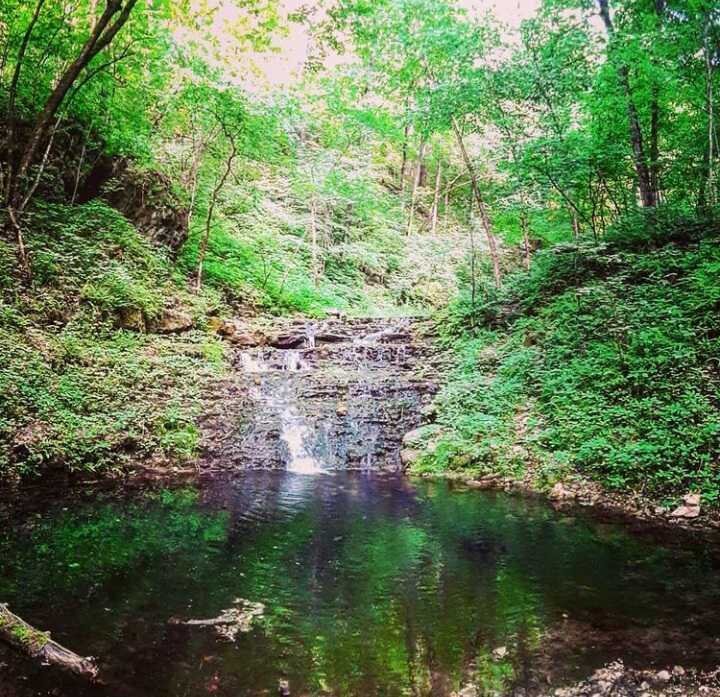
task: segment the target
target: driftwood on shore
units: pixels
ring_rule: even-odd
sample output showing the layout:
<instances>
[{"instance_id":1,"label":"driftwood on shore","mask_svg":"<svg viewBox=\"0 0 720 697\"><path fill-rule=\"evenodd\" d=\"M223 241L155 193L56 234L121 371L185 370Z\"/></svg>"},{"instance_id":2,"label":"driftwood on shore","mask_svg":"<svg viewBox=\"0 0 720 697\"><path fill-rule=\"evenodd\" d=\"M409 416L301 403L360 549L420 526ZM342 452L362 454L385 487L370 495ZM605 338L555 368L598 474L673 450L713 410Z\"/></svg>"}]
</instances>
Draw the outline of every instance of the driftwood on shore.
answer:
<instances>
[{"instance_id":1,"label":"driftwood on shore","mask_svg":"<svg viewBox=\"0 0 720 697\"><path fill-rule=\"evenodd\" d=\"M92 658L80 656L51 639L49 633L38 630L10 611L6 604L0 604L0 639L34 659L39 659L43 664L52 665L93 681L98 675L98 669Z\"/></svg>"}]
</instances>

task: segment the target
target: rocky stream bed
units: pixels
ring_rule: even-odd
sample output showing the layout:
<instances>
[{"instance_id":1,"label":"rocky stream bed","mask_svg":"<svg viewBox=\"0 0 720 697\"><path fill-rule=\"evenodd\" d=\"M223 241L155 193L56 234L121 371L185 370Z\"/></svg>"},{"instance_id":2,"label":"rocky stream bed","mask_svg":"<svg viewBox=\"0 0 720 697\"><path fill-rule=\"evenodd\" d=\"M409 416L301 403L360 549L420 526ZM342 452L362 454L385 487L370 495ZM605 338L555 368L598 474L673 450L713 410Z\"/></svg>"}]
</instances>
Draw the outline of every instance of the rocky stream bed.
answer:
<instances>
[{"instance_id":1,"label":"rocky stream bed","mask_svg":"<svg viewBox=\"0 0 720 697\"><path fill-rule=\"evenodd\" d=\"M402 469L401 446L404 435L417 426L437 387L437 355L424 337L429 325L419 320L335 319L252 325L229 323L222 329L233 346L234 374L223 383L219 400L215 395L203 420L203 453L200 469L284 469L303 472L348 470L395 471Z\"/></svg>"}]
</instances>

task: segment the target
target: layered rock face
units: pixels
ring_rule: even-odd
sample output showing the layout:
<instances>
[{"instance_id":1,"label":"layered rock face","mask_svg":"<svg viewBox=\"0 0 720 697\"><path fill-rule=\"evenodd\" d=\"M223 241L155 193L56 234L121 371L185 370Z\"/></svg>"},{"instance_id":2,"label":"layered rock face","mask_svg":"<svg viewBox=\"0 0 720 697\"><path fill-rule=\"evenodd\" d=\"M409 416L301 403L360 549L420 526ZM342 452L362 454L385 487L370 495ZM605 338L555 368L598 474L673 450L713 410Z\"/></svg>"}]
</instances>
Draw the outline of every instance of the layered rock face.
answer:
<instances>
[{"instance_id":1,"label":"layered rock face","mask_svg":"<svg viewBox=\"0 0 720 697\"><path fill-rule=\"evenodd\" d=\"M226 397L217 403L203 424L204 438L203 466L215 468L241 468L286 469L304 473L348 469L398 471L401 467L402 436L417 426L437 387L432 379L434 371L429 343L421 337L425 330L422 322L408 320L340 319L319 322L304 322L268 327L236 327L227 336L236 345L234 361L237 372L226 386Z\"/></svg>"}]
</instances>

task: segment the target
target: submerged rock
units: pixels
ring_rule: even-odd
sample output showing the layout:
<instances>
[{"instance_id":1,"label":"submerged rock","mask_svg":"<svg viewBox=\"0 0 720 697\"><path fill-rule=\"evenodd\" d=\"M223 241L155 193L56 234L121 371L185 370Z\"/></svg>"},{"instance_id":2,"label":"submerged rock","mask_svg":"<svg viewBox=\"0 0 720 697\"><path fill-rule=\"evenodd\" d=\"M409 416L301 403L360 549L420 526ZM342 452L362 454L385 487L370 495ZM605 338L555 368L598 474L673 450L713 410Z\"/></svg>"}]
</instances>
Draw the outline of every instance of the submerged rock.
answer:
<instances>
[{"instance_id":1,"label":"submerged rock","mask_svg":"<svg viewBox=\"0 0 720 697\"><path fill-rule=\"evenodd\" d=\"M219 637L229 641L235 641L239 633L248 633L252 628L254 620L264 614L265 606L261 603L252 602L238 597L231 608L223 610L219 616L210 619L186 620L171 619L169 623L190 626L211 626L215 628L216 633Z\"/></svg>"}]
</instances>

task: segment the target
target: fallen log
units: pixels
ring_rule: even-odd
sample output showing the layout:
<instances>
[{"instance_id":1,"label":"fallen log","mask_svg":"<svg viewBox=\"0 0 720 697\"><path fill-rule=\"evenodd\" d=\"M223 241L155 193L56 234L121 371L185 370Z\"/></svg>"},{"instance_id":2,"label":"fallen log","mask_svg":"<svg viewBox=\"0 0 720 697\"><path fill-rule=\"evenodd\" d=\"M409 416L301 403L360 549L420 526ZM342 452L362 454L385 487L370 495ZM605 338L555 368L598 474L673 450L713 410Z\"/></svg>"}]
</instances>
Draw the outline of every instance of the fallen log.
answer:
<instances>
[{"instance_id":1,"label":"fallen log","mask_svg":"<svg viewBox=\"0 0 720 697\"><path fill-rule=\"evenodd\" d=\"M96 680L98 673L98 669L92 658L80 656L51 639L49 632L43 632L33 627L18 616L11 612L6 604L0 604L0 639L34 659L38 659L44 664L51 665L91 680Z\"/></svg>"}]
</instances>

